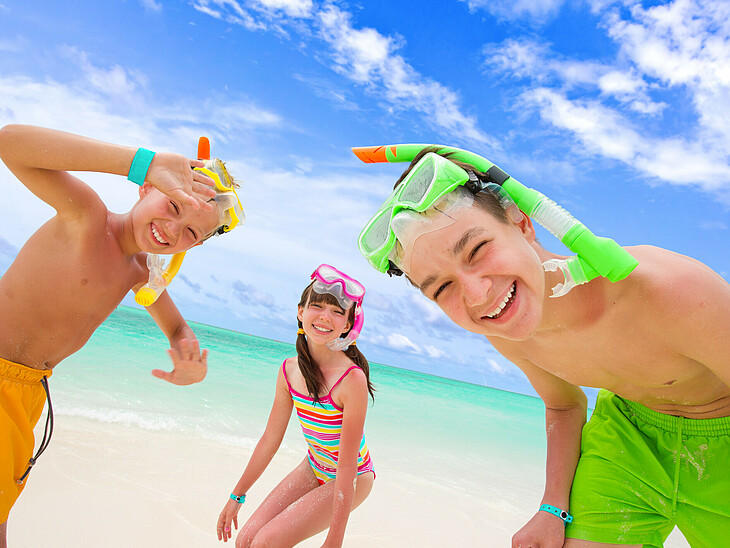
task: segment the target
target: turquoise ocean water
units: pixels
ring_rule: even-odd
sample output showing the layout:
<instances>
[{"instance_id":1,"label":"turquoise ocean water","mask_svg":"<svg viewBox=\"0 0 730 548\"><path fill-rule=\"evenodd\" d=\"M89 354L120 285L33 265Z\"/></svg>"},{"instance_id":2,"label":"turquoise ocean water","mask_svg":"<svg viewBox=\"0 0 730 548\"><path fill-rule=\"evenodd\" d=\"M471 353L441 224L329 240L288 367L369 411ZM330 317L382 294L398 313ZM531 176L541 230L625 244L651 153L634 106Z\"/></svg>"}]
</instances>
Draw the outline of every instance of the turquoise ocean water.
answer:
<instances>
[{"instance_id":1,"label":"turquoise ocean water","mask_svg":"<svg viewBox=\"0 0 730 548\"><path fill-rule=\"evenodd\" d=\"M209 374L201 384L177 388L150 375L152 368L170 369L167 341L144 311L121 306L99 329L83 349L60 364L52 376L51 389L58 422L69 416L181 434L194 443L196 438L208 438L235 447L253 448L264 428L272 404L276 375L283 360L296 354L293 345L199 324L191 324L204 348L209 350ZM372 363L370 376L377 390L375 402L369 409L365 432L377 469L378 459L407 473L433 475L462 489L524 469L540 470L544 463L544 409L539 399ZM304 451L303 439L293 418L283 445Z\"/></svg>"}]
</instances>

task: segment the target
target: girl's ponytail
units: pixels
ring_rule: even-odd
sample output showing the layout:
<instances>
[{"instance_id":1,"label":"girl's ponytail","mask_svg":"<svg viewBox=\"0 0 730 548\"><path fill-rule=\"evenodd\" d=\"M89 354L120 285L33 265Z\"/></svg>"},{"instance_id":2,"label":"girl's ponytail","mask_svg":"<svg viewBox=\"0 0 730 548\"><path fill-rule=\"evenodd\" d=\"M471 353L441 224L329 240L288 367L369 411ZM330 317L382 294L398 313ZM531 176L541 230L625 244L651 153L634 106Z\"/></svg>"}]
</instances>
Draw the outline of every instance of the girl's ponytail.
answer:
<instances>
[{"instance_id":1,"label":"girl's ponytail","mask_svg":"<svg viewBox=\"0 0 730 548\"><path fill-rule=\"evenodd\" d=\"M319 395L323 390L325 383L324 378L319 368L313 358L311 357L301 321L298 321L299 333L297 337L296 346L298 357L298 365L306 384L309 395L315 404L320 403Z\"/></svg>"}]
</instances>

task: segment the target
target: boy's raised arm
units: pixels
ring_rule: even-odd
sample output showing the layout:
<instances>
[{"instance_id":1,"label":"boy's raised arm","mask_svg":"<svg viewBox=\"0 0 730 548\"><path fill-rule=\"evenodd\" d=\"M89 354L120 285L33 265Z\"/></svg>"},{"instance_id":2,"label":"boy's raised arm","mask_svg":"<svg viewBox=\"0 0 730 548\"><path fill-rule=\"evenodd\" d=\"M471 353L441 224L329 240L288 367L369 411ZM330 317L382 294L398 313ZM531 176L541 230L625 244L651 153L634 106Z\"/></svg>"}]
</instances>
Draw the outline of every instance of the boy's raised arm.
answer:
<instances>
[{"instance_id":1,"label":"boy's raised arm","mask_svg":"<svg viewBox=\"0 0 730 548\"><path fill-rule=\"evenodd\" d=\"M8 167L34 194L53 207L61 215L81 214L94 201L98 202L96 195L84 182L66 172L71 171L100 172L127 176L137 151L135 148L112 144L69 133L40 127L21 125L9 125L0 129L0 157ZM210 187L213 183L208 177L190 168L203 166L203 161L187 159L182 155L167 153L158 153L152 158L145 180L169 196L191 203L193 207L213 208L206 200L216 194Z\"/></svg>"}]
</instances>

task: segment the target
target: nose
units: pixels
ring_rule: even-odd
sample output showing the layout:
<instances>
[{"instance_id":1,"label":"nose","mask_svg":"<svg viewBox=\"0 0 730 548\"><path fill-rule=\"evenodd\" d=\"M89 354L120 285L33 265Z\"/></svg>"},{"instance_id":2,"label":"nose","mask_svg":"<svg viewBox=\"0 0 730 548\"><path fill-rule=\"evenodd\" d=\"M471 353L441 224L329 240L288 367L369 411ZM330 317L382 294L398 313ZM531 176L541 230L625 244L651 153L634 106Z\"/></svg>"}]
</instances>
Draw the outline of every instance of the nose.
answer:
<instances>
[{"instance_id":1,"label":"nose","mask_svg":"<svg viewBox=\"0 0 730 548\"><path fill-rule=\"evenodd\" d=\"M493 284L491 278L486 276L470 275L466 275L459 280L465 305L470 307L482 305L487 301L489 293Z\"/></svg>"},{"instance_id":2,"label":"nose","mask_svg":"<svg viewBox=\"0 0 730 548\"><path fill-rule=\"evenodd\" d=\"M178 239L182 229L182 224L176 221L167 221L165 225L168 234Z\"/></svg>"},{"instance_id":3,"label":"nose","mask_svg":"<svg viewBox=\"0 0 730 548\"><path fill-rule=\"evenodd\" d=\"M332 312L326 307L325 307L320 310L319 318L323 320L331 320L332 318Z\"/></svg>"}]
</instances>

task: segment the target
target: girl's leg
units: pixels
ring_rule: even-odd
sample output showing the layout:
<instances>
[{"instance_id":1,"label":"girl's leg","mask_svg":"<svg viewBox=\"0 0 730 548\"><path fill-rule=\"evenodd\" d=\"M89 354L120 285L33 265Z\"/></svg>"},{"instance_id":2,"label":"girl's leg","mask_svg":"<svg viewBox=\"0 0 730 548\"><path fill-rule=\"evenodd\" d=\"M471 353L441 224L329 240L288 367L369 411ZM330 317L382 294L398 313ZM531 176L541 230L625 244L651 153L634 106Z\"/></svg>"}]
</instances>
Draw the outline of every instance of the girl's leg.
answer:
<instances>
[{"instance_id":1,"label":"girl's leg","mask_svg":"<svg viewBox=\"0 0 730 548\"><path fill-rule=\"evenodd\" d=\"M236 539L236 548L248 548L259 530L284 510L292 503L319 486L306 456L305 459L273 489L243 526Z\"/></svg>"},{"instance_id":2,"label":"girl's leg","mask_svg":"<svg viewBox=\"0 0 730 548\"><path fill-rule=\"evenodd\" d=\"M335 481L331 481L307 493L291 504L262 527L255 536L252 548L288 548L328 528L332 517ZM374 480L374 475L371 471L357 477L352 510L356 508L369 496Z\"/></svg>"}]
</instances>

